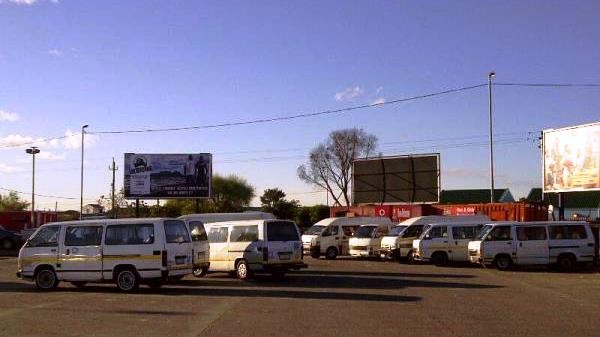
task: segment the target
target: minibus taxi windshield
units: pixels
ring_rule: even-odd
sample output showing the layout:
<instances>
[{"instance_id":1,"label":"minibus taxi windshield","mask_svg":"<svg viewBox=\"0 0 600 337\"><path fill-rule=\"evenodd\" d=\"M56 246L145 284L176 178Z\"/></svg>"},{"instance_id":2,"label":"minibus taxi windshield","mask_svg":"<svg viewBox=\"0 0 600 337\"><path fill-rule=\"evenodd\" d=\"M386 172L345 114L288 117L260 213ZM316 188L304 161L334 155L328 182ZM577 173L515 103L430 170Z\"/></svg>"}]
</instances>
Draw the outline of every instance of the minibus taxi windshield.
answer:
<instances>
[{"instance_id":1,"label":"minibus taxi windshield","mask_svg":"<svg viewBox=\"0 0 600 337\"><path fill-rule=\"evenodd\" d=\"M396 226L391 229L391 231L386 235L389 236L400 236L402 233L407 227L408 226Z\"/></svg>"},{"instance_id":2,"label":"minibus taxi windshield","mask_svg":"<svg viewBox=\"0 0 600 337\"><path fill-rule=\"evenodd\" d=\"M483 241L492 229L494 227L491 225L484 225L482 229L480 231L476 236L476 240L481 241Z\"/></svg>"},{"instance_id":3,"label":"minibus taxi windshield","mask_svg":"<svg viewBox=\"0 0 600 337\"><path fill-rule=\"evenodd\" d=\"M357 229L358 230L354 233L353 237L360 238L372 238L372 235L374 231L375 231L377 227L373 226L362 226Z\"/></svg>"},{"instance_id":4,"label":"minibus taxi windshield","mask_svg":"<svg viewBox=\"0 0 600 337\"><path fill-rule=\"evenodd\" d=\"M314 225L312 226L306 230L305 234L310 235L317 235L321 233L327 226L318 225Z\"/></svg>"}]
</instances>

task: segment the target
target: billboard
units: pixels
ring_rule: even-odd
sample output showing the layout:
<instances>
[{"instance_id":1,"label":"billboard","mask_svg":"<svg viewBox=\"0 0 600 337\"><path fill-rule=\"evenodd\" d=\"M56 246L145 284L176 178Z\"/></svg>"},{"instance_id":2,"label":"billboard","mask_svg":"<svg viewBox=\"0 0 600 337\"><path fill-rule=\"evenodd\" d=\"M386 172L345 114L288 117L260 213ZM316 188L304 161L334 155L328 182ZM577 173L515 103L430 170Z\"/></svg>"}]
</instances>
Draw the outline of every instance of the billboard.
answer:
<instances>
[{"instance_id":1,"label":"billboard","mask_svg":"<svg viewBox=\"0 0 600 337\"><path fill-rule=\"evenodd\" d=\"M136 199L196 198L211 198L212 167L212 155L207 153L193 154L147 154L125 153L124 158L124 190L125 198Z\"/></svg>"},{"instance_id":2,"label":"billboard","mask_svg":"<svg viewBox=\"0 0 600 337\"><path fill-rule=\"evenodd\" d=\"M543 130L543 193L594 190L600 190L600 122L589 124L558 129Z\"/></svg>"},{"instance_id":3,"label":"billboard","mask_svg":"<svg viewBox=\"0 0 600 337\"><path fill-rule=\"evenodd\" d=\"M354 204L374 204L435 203L439 202L440 182L440 154L421 154L417 155L385 157L366 159L357 159L353 161L352 180L352 196Z\"/></svg>"}]
</instances>

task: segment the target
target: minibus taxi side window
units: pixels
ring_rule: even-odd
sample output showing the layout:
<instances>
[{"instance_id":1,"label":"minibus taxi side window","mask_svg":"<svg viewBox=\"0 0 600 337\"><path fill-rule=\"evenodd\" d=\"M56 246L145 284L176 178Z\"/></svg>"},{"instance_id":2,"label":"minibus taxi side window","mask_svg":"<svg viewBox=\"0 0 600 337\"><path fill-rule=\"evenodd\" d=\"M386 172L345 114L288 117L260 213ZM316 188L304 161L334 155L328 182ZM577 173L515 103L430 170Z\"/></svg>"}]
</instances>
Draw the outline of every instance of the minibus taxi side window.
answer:
<instances>
[{"instance_id":1,"label":"minibus taxi side window","mask_svg":"<svg viewBox=\"0 0 600 337\"><path fill-rule=\"evenodd\" d=\"M167 243L179 243L190 242L190 240L185 223L179 220L164 220L164 227L166 238Z\"/></svg>"},{"instance_id":2,"label":"minibus taxi side window","mask_svg":"<svg viewBox=\"0 0 600 337\"><path fill-rule=\"evenodd\" d=\"M587 234L583 225L561 225L559 226L549 226L550 239L555 240L570 240L585 239L587 238Z\"/></svg>"},{"instance_id":3,"label":"minibus taxi side window","mask_svg":"<svg viewBox=\"0 0 600 337\"><path fill-rule=\"evenodd\" d=\"M430 229L426 236L427 239L440 238L445 238L448 236L447 231L447 226L437 226Z\"/></svg>"},{"instance_id":4,"label":"minibus taxi side window","mask_svg":"<svg viewBox=\"0 0 600 337\"><path fill-rule=\"evenodd\" d=\"M234 226L231 232L230 238L230 242L251 242L258 241L258 225L251 225L249 226Z\"/></svg>"},{"instance_id":5,"label":"minibus taxi side window","mask_svg":"<svg viewBox=\"0 0 600 337\"><path fill-rule=\"evenodd\" d=\"M65 237L65 246L99 246L101 242L102 232L102 226L70 226L66 228Z\"/></svg>"},{"instance_id":6,"label":"minibus taxi side window","mask_svg":"<svg viewBox=\"0 0 600 337\"><path fill-rule=\"evenodd\" d=\"M456 240L468 239L472 239L474 238L477 231L477 227L471 226L453 226L452 230L453 234L453 238Z\"/></svg>"},{"instance_id":7,"label":"minibus taxi side window","mask_svg":"<svg viewBox=\"0 0 600 337\"><path fill-rule=\"evenodd\" d=\"M538 227L517 227L517 237L519 241L543 240L546 240L546 229L543 225Z\"/></svg>"},{"instance_id":8,"label":"minibus taxi side window","mask_svg":"<svg viewBox=\"0 0 600 337\"><path fill-rule=\"evenodd\" d=\"M149 244L154 243L154 224L124 224L122 225L111 225L107 226L106 230L105 245L126 245Z\"/></svg>"},{"instance_id":9,"label":"minibus taxi side window","mask_svg":"<svg viewBox=\"0 0 600 337\"><path fill-rule=\"evenodd\" d=\"M512 240L511 230L511 226L496 226L488 235L486 239L488 241L508 241Z\"/></svg>"},{"instance_id":10,"label":"minibus taxi side window","mask_svg":"<svg viewBox=\"0 0 600 337\"><path fill-rule=\"evenodd\" d=\"M327 227L324 231L323 229L322 236L324 237L331 236L332 234L332 226Z\"/></svg>"},{"instance_id":11,"label":"minibus taxi side window","mask_svg":"<svg viewBox=\"0 0 600 337\"><path fill-rule=\"evenodd\" d=\"M58 235L60 226L46 226L39 230L35 236L28 240L27 247L54 247L58 245Z\"/></svg>"},{"instance_id":12,"label":"minibus taxi side window","mask_svg":"<svg viewBox=\"0 0 600 337\"><path fill-rule=\"evenodd\" d=\"M222 243L227 242L228 232L228 227L213 227L209 229L208 239L210 243Z\"/></svg>"}]
</instances>

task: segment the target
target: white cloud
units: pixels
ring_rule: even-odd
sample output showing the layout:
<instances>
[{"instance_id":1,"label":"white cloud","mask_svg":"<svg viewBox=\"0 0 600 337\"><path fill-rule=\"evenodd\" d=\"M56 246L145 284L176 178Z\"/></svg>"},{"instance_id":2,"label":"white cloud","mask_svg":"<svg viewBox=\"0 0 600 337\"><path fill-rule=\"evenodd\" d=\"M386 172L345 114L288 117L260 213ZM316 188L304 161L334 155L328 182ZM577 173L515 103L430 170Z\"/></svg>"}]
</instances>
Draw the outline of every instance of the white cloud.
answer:
<instances>
[{"instance_id":1,"label":"white cloud","mask_svg":"<svg viewBox=\"0 0 600 337\"><path fill-rule=\"evenodd\" d=\"M382 104L386 102L385 98L381 97L379 97L377 98L371 102L371 105L377 105Z\"/></svg>"},{"instance_id":2,"label":"white cloud","mask_svg":"<svg viewBox=\"0 0 600 337\"><path fill-rule=\"evenodd\" d=\"M0 137L0 147L16 147L26 145L41 145L45 143L41 138L35 139L31 137L27 136L23 136L18 134L12 134L4 137Z\"/></svg>"},{"instance_id":3,"label":"white cloud","mask_svg":"<svg viewBox=\"0 0 600 337\"><path fill-rule=\"evenodd\" d=\"M16 113L3 110L0 110L0 121L4 121L13 122L18 120L19 119L19 115Z\"/></svg>"},{"instance_id":4,"label":"white cloud","mask_svg":"<svg viewBox=\"0 0 600 337\"><path fill-rule=\"evenodd\" d=\"M2 163L0 163L0 173L6 174L7 173L11 173L17 170L16 169L16 168L10 166Z\"/></svg>"},{"instance_id":5,"label":"white cloud","mask_svg":"<svg viewBox=\"0 0 600 337\"><path fill-rule=\"evenodd\" d=\"M59 57L63 55L63 51L58 49L50 49L49 51L48 49L48 54L56 57Z\"/></svg>"},{"instance_id":6,"label":"white cloud","mask_svg":"<svg viewBox=\"0 0 600 337\"><path fill-rule=\"evenodd\" d=\"M28 6L33 5L37 3L44 2L40 0L6 0L6 2L11 3L17 5L26 5ZM59 0L49 0L48 2L56 4L59 3ZM4 0L0 0L0 3L4 2L2 1Z\"/></svg>"},{"instance_id":7,"label":"white cloud","mask_svg":"<svg viewBox=\"0 0 600 337\"><path fill-rule=\"evenodd\" d=\"M336 93L334 97L336 101L350 101L364 94L364 90L358 86L356 86L352 88L347 88L342 91Z\"/></svg>"},{"instance_id":8,"label":"white cloud","mask_svg":"<svg viewBox=\"0 0 600 337\"><path fill-rule=\"evenodd\" d=\"M56 154L52 152L48 151L40 151L40 153L36 155L38 158L48 160L52 160L56 161L65 160L66 156L64 153L60 154Z\"/></svg>"},{"instance_id":9,"label":"white cloud","mask_svg":"<svg viewBox=\"0 0 600 337\"><path fill-rule=\"evenodd\" d=\"M65 133L66 138L62 139L62 145L67 149L77 149L81 147L81 132L75 133L68 129ZM99 136L91 134L86 134L84 140L85 138L85 146L89 146L95 144L99 140Z\"/></svg>"}]
</instances>

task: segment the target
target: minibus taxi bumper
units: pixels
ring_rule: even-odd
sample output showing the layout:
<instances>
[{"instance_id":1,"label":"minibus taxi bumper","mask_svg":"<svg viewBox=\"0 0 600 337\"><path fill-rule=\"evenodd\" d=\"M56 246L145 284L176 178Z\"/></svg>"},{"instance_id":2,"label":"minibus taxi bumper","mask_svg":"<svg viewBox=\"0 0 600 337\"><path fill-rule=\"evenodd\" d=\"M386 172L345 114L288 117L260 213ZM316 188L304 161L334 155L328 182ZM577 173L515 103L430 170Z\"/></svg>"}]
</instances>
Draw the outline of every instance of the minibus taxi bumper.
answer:
<instances>
[{"instance_id":1,"label":"minibus taxi bumper","mask_svg":"<svg viewBox=\"0 0 600 337\"><path fill-rule=\"evenodd\" d=\"M307 242L303 243L303 254L306 256L313 256L319 254L320 254L320 246L318 245L314 246L309 243L305 243Z\"/></svg>"}]
</instances>

